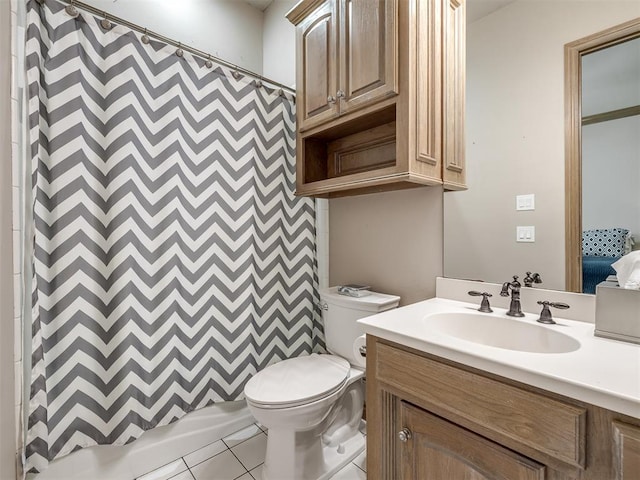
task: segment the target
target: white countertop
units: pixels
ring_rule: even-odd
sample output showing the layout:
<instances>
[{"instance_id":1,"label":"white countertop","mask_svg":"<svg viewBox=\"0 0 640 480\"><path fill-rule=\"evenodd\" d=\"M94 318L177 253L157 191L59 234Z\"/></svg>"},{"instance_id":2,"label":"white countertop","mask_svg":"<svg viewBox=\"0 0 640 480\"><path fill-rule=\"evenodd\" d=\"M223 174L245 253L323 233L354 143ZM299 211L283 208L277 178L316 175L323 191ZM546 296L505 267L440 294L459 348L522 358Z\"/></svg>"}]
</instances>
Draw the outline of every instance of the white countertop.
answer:
<instances>
[{"instance_id":1,"label":"white countertop","mask_svg":"<svg viewBox=\"0 0 640 480\"><path fill-rule=\"evenodd\" d=\"M507 317L505 309L493 307L494 313L488 315L500 316L515 321L521 321L562 332L581 342L577 350L566 353L531 353L498 348L467 341L429 329L422 320L430 314L444 312L477 313L478 304L435 298L358 320L367 333L428 353L485 371L634 417L640 419L640 345L602 338L594 336L594 324L564 319L554 314L557 325L543 325L536 322L538 315L530 314L518 319Z\"/></svg>"}]
</instances>

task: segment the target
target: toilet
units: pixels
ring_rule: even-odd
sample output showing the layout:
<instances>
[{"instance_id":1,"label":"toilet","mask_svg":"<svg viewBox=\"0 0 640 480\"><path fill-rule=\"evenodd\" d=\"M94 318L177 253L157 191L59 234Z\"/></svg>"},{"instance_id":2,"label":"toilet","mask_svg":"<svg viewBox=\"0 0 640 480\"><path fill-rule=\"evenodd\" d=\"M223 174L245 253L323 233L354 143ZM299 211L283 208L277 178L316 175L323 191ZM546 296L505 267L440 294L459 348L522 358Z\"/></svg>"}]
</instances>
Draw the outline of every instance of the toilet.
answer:
<instances>
[{"instance_id":1,"label":"toilet","mask_svg":"<svg viewBox=\"0 0 640 480\"><path fill-rule=\"evenodd\" d=\"M262 480L319 480L328 479L365 449L365 439L360 427L365 393L364 386L364 358L354 348L354 341L365 332L357 322L358 319L397 307L400 297L372 292L366 296L358 298L337 294L337 287L320 290L321 304L328 354L315 354L285 360L270 366L254 375L246 385L244 391L249 409L257 421L268 429L267 449L262 472Z\"/></svg>"}]
</instances>

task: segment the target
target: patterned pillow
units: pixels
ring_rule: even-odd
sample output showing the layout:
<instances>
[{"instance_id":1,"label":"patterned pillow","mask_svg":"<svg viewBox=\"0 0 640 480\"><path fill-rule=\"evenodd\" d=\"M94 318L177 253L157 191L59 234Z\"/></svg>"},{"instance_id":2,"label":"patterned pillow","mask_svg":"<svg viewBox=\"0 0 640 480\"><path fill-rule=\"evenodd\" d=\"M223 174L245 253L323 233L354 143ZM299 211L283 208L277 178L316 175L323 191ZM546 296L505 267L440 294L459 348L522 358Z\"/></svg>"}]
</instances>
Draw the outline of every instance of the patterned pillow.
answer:
<instances>
[{"instance_id":1,"label":"patterned pillow","mask_svg":"<svg viewBox=\"0 0 640 480\"><path fill-rule=\"evenodd\" d=\"M626 240L629 230L621 228L614 228L612 229L599 229L583 231L582 238L582 255L587 256L616 257L624 256L625 251L625 246Z\"/></svg>"}]
</instances>

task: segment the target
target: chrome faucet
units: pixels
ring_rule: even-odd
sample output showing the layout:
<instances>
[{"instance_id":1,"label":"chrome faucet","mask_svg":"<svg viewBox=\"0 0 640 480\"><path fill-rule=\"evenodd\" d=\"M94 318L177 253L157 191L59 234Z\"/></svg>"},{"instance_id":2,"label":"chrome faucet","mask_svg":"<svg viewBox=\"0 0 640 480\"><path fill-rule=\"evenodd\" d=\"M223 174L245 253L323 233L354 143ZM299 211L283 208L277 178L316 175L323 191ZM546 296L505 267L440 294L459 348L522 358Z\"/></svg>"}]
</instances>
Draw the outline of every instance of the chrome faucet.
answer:
<instances>
[{"instance_id":1,"label":"chrome faucet","mask_svg":"<svg viewBox=\"0 0 640 480\"><path fill-rule=\"evenodd\" d=\"M521 308L520 295L521 284L518 281L518 276L513 276L513 281L504 283L501 290L500 295L505 297L509 296L509 288L511 291L511 301L510 305L509 310L505 315L516 317L524 317L524 315Z\"/></svg>"}]
</instances>

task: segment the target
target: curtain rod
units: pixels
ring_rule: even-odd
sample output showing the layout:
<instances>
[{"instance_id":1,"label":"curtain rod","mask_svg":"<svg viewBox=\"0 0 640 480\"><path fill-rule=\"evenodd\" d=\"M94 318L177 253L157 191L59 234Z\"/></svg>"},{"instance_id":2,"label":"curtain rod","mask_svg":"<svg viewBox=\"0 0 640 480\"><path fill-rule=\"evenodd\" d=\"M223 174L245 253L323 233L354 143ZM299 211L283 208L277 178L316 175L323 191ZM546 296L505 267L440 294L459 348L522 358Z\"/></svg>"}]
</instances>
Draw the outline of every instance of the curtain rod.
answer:
<instances>
[{"instance_id":1,"label":"curtain rod","mask_svg":"<svg viewBox=\"0 0 640 480\"><path fill-rule=\"evenodd\" d=\"M203 51L189 46L143 27L90 5L81 1L73 0L60 0L62 2L79 8L97 16L107 19L141 33L191 53L200 57L231 68L238 72L242 73L274 86L293 93L295 96L295 89L276 81L263 76L244 68ZM40 4L45 2L42 0L38 0Z\"/></svg>"}]
</instances>

